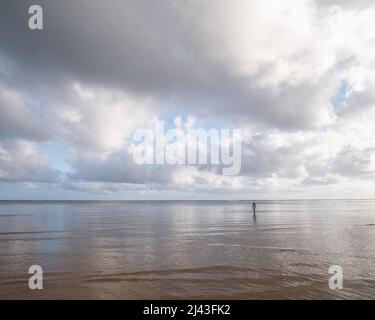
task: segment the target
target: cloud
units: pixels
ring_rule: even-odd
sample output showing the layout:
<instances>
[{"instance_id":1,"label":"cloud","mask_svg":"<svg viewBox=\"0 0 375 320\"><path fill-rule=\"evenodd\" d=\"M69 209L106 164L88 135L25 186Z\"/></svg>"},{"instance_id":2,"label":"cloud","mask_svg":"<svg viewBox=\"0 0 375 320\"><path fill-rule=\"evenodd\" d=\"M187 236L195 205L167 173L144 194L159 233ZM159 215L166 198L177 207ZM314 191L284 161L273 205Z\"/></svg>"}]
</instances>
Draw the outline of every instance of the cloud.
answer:
<instances>
[{"instance_id":1,"label":"cloud","mask_svg":"<svg viewBox=\"0 0 375 320\"><path fill-rule=\"evenodd\" d=\"M362 150L360 149L347 146L338 153L334 162L333 167L334 171L343 176L354 177L364 177L373 178L375 171L375 147L367 148Z\"/></svg>"},{"instance_id":2,"label":"cloud","mask_svg":"<svg viewBox=\"0 0 375 320\"><path fill-rule=\"evenodd\" d=\"M78 83L74 83L69 91L69 98L65 99L58 103L51 102L58 127L58 135L68 146L74 149L104 153L113 152L122 149L125 145L130 136L135 129L144 126L151 119L156 116L153 110L157 105L151 98L143 97L142 98L129 95L117 90L113 90L99 87L85 87Z\"/></svg>"},{"instance_id":3,"label":"cloud","mask_svg":"<svg viewBox=\"0 0 375 320\"><path fill-rule=\"evenodd\" d=\"M13 140L15 141L0 142L0 182L43 182L55 183L59 181L59 171L50 169L48 159L44 153L39 149L38 144L22 140Z\"/></svg>"},{"instance_id":4,"label":"cloud","mask_svg":"<svg viewBox=\"0 0 375 320\"><path fill-rule=\"evenodd\" d=\"M150 165L141 166L134 163L132 155L125 151L119 151L101 159L97 154L92 155L82 154L76 155L76 160L72 163L76 171L76 172L71 175L71 180L96 182L117 183L144 184L148 183L165 184L172 182L173 173L176 168L165 165L156 166Z\"/></svg>"},{"instance_id":5,"label":"cloud","mask_svg":"<svg viewBox=\"0 0 375 320\"><path fill-rule=\"evenodd\" d=\"M25 98L21 93L5 87L0 84L0 138L25 138L36 141L46 141L50 136L50 129L43 116L32 110L32 106L27 102Z\"/></svg>"},{"instance_id":6,"label":"cloud","mask_svg":"<svg viewBox=\"0 0 375 320\"><path fill-rule=\"evenodd\" d=\"M373 172L374 141L373 137L375 74L375 37L372 31L375 9L373 1L270 0L258 1L237 0L189 1L71 0L54 2L43 0L38 1L44 10L45 29L33 32L27 28L28 8L33 1L5 0L0 3L0 178L4 181L34 181L60 183L61 188L78 191L120 193L127 188L145 193L157 190L195 193L256 192L294 194L313 192L335 192L335 186L360 186L363 180L368 188ZM208 166L167 166L159 167L135 165L130 154L132 134L136 128L151 128L155 119L176 118L175 127L183 127L188 122L189 127L209 126L239 128L244 132L242 171L238 177L225 177L218 174L219 170ZM64 149L65 161L73 169L61 179L60 173L51 169L53 160L43 148L44 142L51 142Z\"/></svg>"},{"instance_id":7,"label":"cloud","mask_svg":"<svg viewBox=\"0 0 375 320\"><path fill-rule=\"evenodd\" d=\"M171 3L163 1L151 4L144 1L110 1L110 5L101 1L69 1L56 3L41 1L45 14L46 29L41 32L30 32L25 26L25 16L18 13L27 10L28 2L13 2L1 11L8 14L1 21L3 54L11 60L17 59L20 63L16 65L14 72L21 81L32 82L37 78L41 82L43 78L53 82L72 79L84 83L113 87L139 94L156 96L166 104L173 97L183 109L188 100L188 108L195 107L195 112L208 109L232 118L228 110L236 111L232 120L248 121L250 117L264 123L285 128L320 126L330 121L331 113L326 88L325 72L335 64L335 48L320 49L332 39L323 38L317 45L311 46L324 32L315 26L319 21L312 1L300 1L297 6L294 1L267 1L260 3L244 1L208 1L204 3L193 1ZM316 83L316 77L322 77L320 84ZM33 77L27 80L27 74Z\"/></svg>"}]
</instances>

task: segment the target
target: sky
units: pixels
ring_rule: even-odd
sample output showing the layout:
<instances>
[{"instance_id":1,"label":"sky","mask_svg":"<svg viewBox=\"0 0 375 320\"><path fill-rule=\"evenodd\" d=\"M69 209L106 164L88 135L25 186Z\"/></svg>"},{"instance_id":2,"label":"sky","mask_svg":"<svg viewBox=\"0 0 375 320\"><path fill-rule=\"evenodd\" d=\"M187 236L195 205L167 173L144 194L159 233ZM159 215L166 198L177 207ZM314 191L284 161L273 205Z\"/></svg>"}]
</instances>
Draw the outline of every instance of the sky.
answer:
<instances>
[{"instance_id":1,"label":"sky","mask_svg":"<svg viewBox=\"0 0 375 320\"><path fill-rule=\"evenodd\" d=\"M248 199L375 198L375 192L375 71L375 35L373 24L375 17L375 2L368 0L346 1L332 0L204 0L155 0L73 0L55 1L1 0L0 5L0 199L11 200L64 199L81 200ZM226 176L209 166L174 165L156 166L135 164L131 154L134 130L152 127L156 121L165 121L170 128L230 128L242 130L242 166L239 175ZM28 25L28 8L37 3L43 8L44 30L29 30Z\"/></svg>"}]
</instances>

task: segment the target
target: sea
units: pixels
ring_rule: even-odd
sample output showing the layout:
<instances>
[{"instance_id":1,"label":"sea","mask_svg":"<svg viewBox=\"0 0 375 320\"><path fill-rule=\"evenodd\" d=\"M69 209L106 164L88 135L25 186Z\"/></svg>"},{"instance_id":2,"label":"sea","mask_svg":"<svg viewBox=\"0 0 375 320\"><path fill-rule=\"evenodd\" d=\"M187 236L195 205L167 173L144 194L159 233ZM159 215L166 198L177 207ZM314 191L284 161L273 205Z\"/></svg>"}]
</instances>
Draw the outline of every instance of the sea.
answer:
<instances>
[{"instance_id":1,"label":"sea","mask_svg":"<svg viewBox=\"0 0 375 320\"><path fill-rule=\"evenodd\" d=\"M375 299L375 200L257 200L257 213L253 216L250 201L0 201L0 299L286 299ZM38 266L42 277L42 289L31 289L30 284L35 271L31 266Z\"/></svg>"}]
</instances>

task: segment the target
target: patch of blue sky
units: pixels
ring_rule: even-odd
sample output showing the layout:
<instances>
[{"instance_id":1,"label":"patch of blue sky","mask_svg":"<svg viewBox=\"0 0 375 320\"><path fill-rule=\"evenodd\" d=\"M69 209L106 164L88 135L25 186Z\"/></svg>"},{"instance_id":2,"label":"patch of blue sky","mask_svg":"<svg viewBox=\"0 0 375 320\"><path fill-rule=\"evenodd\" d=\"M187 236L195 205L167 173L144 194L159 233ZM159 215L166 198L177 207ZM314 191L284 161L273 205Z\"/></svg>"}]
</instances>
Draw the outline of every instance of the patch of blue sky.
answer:
<instances>
[{"instance_id":1,"label":"patch of blue sky","mask_svg":"<svg viewBox=\"0 0 375 320\"><path fill-rule=\"evenodd\" d=\"M67 173L71 173L75 170L70 166L66 160L67 156L66 152L58 143L54 142L49 142L47 143L42 144L42 150L48 154L49 162L51 168L59 171L65 174Z\"/></svg>"},{"instance_id":2,"label":"patch of blue sky","mask_svg":"<svg viewBox=\"0 0 375 320\"><path fill-rule=\"evenodd\" d=\"M348 82L344 80L342 80L338 89L336 92L335 96L331 99L331 106L332 104L333 108L337 108L343 105L345 102L347 98L347 93L349 92L350 88L350 86Z\"/></svg>"}]
</instances>

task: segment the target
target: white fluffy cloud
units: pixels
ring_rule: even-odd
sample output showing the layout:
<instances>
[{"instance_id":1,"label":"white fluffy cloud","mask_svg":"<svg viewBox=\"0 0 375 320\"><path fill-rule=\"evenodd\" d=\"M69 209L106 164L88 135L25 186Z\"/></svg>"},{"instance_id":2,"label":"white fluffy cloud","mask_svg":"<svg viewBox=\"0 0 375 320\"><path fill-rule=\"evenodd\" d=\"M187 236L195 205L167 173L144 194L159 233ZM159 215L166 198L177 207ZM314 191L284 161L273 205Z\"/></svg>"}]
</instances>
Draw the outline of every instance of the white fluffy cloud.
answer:
<instances>
[{"instance_id":1,"label":"white fluffy cloud","mask_svg":"<svg viewBox=\"0 0 375 320\"><path fill-rule=\"evenodd\" d=\"M144 126L155 116L152 110L157 106L151 98L143 97L142 98L132 97L120 91L94 87L84 87L78 83L72 85L71 99L55 106L54 111L57 119L56 120L60 127L59 136L72 147L80 150L97 152L106 154L112 152L120 150L124 147L132 132L137 128Z\"/></svg>"},{"instance_id":2,"label":"white fluffy cloud","mask_svg":"<svg viewBox=\"0 0 375 320\"><path fill-rule=\"evenodd\" d=\"M55 183L59 181L59 173L55 170L50 169L49 166L48 159L44 152L39 148L38 144L23 140L11 140L13 141L0 142L0 181L11 182L48 182Z\"/></svg>"}]
</instances>

